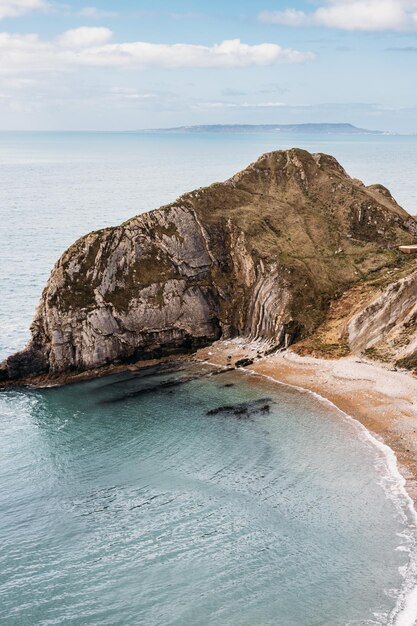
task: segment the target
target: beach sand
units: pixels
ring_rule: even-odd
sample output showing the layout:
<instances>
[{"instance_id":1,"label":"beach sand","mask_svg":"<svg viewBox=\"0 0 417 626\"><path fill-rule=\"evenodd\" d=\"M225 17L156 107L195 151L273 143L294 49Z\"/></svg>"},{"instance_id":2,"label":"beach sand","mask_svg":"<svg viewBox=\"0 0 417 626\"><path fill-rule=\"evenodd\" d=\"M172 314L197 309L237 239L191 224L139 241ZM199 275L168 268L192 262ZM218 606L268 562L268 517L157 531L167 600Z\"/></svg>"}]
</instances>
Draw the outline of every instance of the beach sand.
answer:
<instances>
[{"instance_id":1,"label":"beach sand","mask_svg":"<svg viewBox=\"0 0 417 626\"><path fill-rule=\"evenodd\" d=\"M279 382L310 390L329 400L346 413L360 422L379 439L389 446L396 454L400 470L407 482L407 489L411 497L417 502L417 378L410 373L391 369L380 364L354 357L347 357L336 360L328 360L300 356L290 350L259 357L266 349L260 344L248 344L243 340L220 341L209 347L198 351L197 358L222 366L233 366L237 360L246 357L255 359L253 363L245 368L255 373L268 376Z\"/></svg>"}]
</instances>

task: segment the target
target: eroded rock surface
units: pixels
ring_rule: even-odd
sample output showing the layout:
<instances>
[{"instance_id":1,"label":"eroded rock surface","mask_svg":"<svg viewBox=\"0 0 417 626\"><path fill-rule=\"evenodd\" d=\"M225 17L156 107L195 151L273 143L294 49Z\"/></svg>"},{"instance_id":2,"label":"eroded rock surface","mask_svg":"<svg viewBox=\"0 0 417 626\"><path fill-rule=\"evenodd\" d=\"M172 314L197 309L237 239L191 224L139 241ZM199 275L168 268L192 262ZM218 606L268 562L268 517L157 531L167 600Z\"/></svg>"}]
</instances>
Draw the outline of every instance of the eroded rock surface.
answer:
<instances>
[{"instance_id":1,"label":"eroded rock surface","mask_svg":"<svg viewBox=\"0 0 417 626\"><path fill-rule=\"evenodd\" d=\"M350 178L334 157L294 149L266 154L246 169L224 182L186 194L172 204L136 217L117 227L90 233L73 244L58 261L44 290L31 328L32 338L25 350L8 358L1 367L0 378L16 379L42 373L54 373L95 368L106 364L189 351L223 337L244 336L269 340L273 346L289 346L295 339L308 335L321 322L331 300L342 291L381 268L395 266L399 259L398 244L415 242L417 223L396 202L383 186L365 187L360 181ZM357 321L351 341L366 342L361 333L362 321ZM386 315L375 313L372 329L378 332L379 322Z\"/></svg>"}]
</instances>

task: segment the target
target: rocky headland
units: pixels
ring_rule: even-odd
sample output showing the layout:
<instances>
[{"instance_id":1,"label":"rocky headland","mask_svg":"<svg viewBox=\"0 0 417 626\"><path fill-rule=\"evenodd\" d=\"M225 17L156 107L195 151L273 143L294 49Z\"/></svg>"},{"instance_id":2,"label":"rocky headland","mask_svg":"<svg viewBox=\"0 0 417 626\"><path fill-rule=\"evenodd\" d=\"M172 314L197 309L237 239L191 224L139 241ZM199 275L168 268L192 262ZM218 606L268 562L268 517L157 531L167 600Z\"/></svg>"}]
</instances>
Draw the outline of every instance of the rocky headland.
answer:
<instances>
[{"instance_id":1,"label":"rocky headland","mask_svg":"<svg viewBox=\"0 0 417 626\"><path fill-rule=\"evenodd\" d=\"M300 354L338 358L354 353L412 369L417 366L417 270L414 256L400 253L399 245L417 243L417 221L396 203L388 190L380 185L367 186L349 176L333 157L294 149L266 154L229 180L184 195L171 204L133 218L122 225L87 234L72 245L56 263L40 300L31 329L32 339L24 350L9 357L0 367L0 376L3 386L97 373L138 361L186 354L225 338L243 337L249 341L262 340L266 353L291 346Z\"/></svg>"}]
</instances>

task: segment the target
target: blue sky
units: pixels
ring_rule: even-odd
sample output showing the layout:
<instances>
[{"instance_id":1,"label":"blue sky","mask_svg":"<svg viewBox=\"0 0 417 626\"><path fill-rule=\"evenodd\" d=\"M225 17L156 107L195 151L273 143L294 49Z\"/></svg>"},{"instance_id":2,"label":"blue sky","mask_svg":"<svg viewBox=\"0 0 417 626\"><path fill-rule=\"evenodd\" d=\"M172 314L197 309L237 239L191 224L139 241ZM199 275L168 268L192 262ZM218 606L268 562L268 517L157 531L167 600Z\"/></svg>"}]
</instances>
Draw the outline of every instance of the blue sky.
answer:
<instances>
[{"instance_id":1,"label":"blue sky","mask_svg":"<svg viewBox=\"0 0 417 626\"><path fill-rule=\"evenodd\" d=\"M0 129L65 129L120 130L211 123L271 123L348 122L367 128L417 133L417 0L228 0L207 2L167 0L142 1L112 0L57 2L53 0L0 0Z\"/></svg>"}]
</instances>

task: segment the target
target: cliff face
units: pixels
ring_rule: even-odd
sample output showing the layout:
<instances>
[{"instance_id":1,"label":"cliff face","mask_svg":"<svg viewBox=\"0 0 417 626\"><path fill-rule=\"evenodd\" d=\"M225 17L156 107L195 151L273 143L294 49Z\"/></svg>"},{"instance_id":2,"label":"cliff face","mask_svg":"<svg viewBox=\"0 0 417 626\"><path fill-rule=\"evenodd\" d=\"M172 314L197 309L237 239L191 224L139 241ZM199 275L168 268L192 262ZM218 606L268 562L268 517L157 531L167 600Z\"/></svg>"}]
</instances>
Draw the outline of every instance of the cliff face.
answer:
<instances>
[{"instance_id":1,"label":"cliff face","mask_svg":"<svg viewBox=\"0 0 417 626\"><path fill-rule=\"evenodd\" d=\"M414 242L417 224L393 199L387 190L380 186L365 187L361 182L350 178L333 157L295 149L267 154L231 179L185 195L172 204L134 218L120 226L91 233L74 243L56 264L42 296L31 328L32 340L23 351L8 358L0 370L2 379L16 379L36 374L88 369L111 363L189 351L223 337L242 335L269 340L274 346L283 346L312 332L323 319L330 300L351 285L380 269L396 265L399 261L398 244Z\"/></svg>"},{"instance_id":2,"label":"cliff face","mask_svg":"<svg viewBox=\"0 0 417 626\"><path fill-rule=\"evenodd\" d=\"M400 259L396 267L382 268L343 293L341 297L333 300L322 322L309 337L299 342L295 349L299 354L309 354L320 357L338 357L352 354L390 363L394 366L417 370L417 274L415 258L407 259Z\"/></svg>"},{"instance_id":3,"label":"cliff face","mask_svg":"<svg viewBox=\"0 0 417 626\"><path fill-rule=\"evenodd\" d=\"M350 319L348 325L348 332L349 346L353 352L374 354L385 360L399 360L414 353L417 349L417 274L415 270L412 274L390 284L380 295L376 297Z\"/></svg>"}]
</instances>

